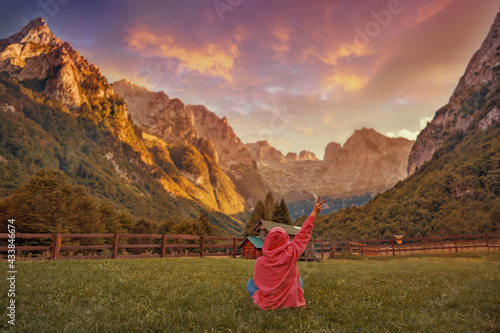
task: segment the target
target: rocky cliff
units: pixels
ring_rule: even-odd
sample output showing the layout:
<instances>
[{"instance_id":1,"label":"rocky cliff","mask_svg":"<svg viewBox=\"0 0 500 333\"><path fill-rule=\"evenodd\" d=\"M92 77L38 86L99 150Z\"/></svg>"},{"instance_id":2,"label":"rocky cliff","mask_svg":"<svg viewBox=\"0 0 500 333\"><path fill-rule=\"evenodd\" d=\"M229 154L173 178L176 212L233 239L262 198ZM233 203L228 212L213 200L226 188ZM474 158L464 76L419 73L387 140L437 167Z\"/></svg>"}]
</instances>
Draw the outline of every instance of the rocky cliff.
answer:
<instances>
[{"instance_id":1,"label":"rocky cliff","mask_svg":"<svg viewBox=\"0 0 500 333\"><path fill-rule=\"evenodd\" d=\"M257 163L259 167L264 167L269 165L285 163L287 162L287 160L280 151L270 145L268 141L259 141L255 143L251 143L245 144L248 150ZM297 154L294 155L295 160L297 160Z\"/></svg>"},{"instance_id":2,"label":"rocky cliff","mask_svg":"<svg viewBox=\"0 0 500 333\"><path fill-rule=\"evenodd\" d=\"M242 195L249 207L253 207L259 199L264 197L269 188L259 172L255 161L252 157L246 145L242 143L240 139L235 133L225 117L221 119L214 113L210 111L203 105L188 105L187 108L193 114L194 122L194 126L200 137L210 140L213 144L218 155L218 163L220 167L225 173L234 183L238 192Z\"/></svg>"},{"instance_id":3,"label":"rocky cliff","mask_svg":"<svg viewBox=\"0 0 500 333\"><path fill-rule=\"evenodd\" d=\"M113 94L112 89L97 67L84 58L67 43L62 41L51 32L43 19L37 17L19 32L5 39L0 40L0 71L8 72L10 76L38 90L46 93L70 109L78 107L96 97L110 98Z\"/></svg>"},{"instance_id":4,"label":"rocky cliff","mask_svg":"<svg viewBox=\"0 0 500 333\"><path fill-rule=\"evenodd\" d=\"M211 177L200 178L199 172L192 172L181 167L183 174L193 180L199 185L217 181L215 175L222 178L217 188L225 183L227 201L231 202L242 211L244 205L250 206L266 188L257 170L255 162L239 139L228 124L226 119L221 119L203 106L184 105L181 100L176 98L170 99L164 92L151 92L124 79L113 83L114 91L126 101L132 119L144 132L156 136L169 145L171 151L177 151L183 147L192 147L192 152L196 151L210 159L209 168ZM251 179L255 180L249 184L245 183Z\"/></svg>"},{"instance_id":5,"label":"rocky cliff","mask_svg":"<svg viewBox=\"0 0 500 333\"><path fill-rule=\"evenodd\" d=\"M304 151L299 154L289 153L285 156L266 141L247 144L251 155L256 161L260 171L264 178L278 195L284 196L293 209L294 203L310 199L317 195L333 199L368 194L373 194L384 191L406 177L407 158L414 142L403 138L388 138L372 129L363 128L355 131L343 146L334 142L327 144L324 160L319 160L313 153Z\"/></svg>"},{"instance_id":6,"label":"rocky cliff","mask_svg":"<svg viewBox=\"0 0 500 333\"><path fill-rule=\"evenodd\" d=\"M418 168L431 159L434 153L441 147L446 136L454 132L468 132L470 124L478 117L478 112L488 95L494 93L500 76L500 41L499 35L500 23L500 14L498 14L487 36L479 50L475 53L467 67L447 105L438 110L434 118L419 135L410 154L408 162L408 175L414 174ZM492 103L482 125L485 130L492 122L500 118L500 111Z\"/></svg>"}]
</instances>

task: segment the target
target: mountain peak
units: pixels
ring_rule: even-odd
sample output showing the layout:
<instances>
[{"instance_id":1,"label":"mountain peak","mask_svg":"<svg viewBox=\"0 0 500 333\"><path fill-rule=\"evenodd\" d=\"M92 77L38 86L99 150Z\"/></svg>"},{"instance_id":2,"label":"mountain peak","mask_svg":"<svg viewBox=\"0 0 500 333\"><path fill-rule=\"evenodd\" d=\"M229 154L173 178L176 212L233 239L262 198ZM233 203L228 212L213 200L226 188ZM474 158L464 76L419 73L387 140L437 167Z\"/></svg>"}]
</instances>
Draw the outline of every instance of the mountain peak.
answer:
<instances>
[{"instance_id":1,"label":"mountain peak","mask_svg":"<svg viewBox=\"0 0 500 333\"><path fill-rule=\"evenodd\" d=\"M18 44L33 43L51 46L56 46L62 44L63 42L51 32L44 19L39 17L29 22L26 26L23 27L21 31L8 37L6 42L9 44Z\"/></svg>"},{"instance_id":2,"label":"mountain peak","mask_svg":"<svg viewBox=\"0 0 500 333\"><path fill-rule=\"evenodd\" d=\"M70 109L78 108L84 103L94 99L103 97L107 98L113 95L112 89L97 67L82 56L67 43L55 36L42 18L36 18L23 27L21 31L6 38L0 40L0 72L5 72L20 81L35 80L39 83L37 89L43 91Z\"/></svg>"},{"instance_id":3,"label":"mountain peak","mask_svg":"<svg viewBox=\"0 0 500 333\"><path fill-rule=\"evenodd\" d=\"M450 103L456 107L459 107L459 104L464 94L467 94L470 89L474 87L487 85L498 80L498 68L500 56L498 52L500 45L500 40L498 32L500 27L500 12L498 12L487 36L483 42L480 48L473 56L466 68L465 72L461 78L453 94L450 99Z\"/></svg>"},{"instance_id":4,"label":"mountain peak","mask_svg":"<svg viewBox=\"0 0 500 333\"><path fill-rule=\"evenodd\" d=\"M363 127L360 129L356 129L352 135L353 136L364 135L362 136L373 135L382 135L372 128L369 128Z\"/></svg>"},{"instance_id":5,"label":"mountain peak","mask_svg":"<svg viewBox=\"0 0 500 333\"><path fill-rule=\"evenodd\" d=\"M284 155L278 150L269 144L268 140L261 140L263 141L258 141L254 143L247 143L246 146L251 156L257 163L259 165L277 164L286 163L286 159Z\"/></svg>"},{"instance_id":6,"label":"mountain peak","mask_svg":"<svg viewBox=\"0 0 500 333\"><path fill-rule=\"evenodd\" d=\"M388 139L384 135L378 132L372 128L367 128L363 127L362 129L356 129L353 134L349 137L344 145L344 147L350 143L353 142L359 143L360 139L362 141L368 140L369 141L380 142L385 141Z\"/></svg>"},{"instance_id":7,"label":"mountain peak","mask_svg":"<svg viewBox=\"0 0 500 333\"><path fill-rule=\"evenodd\" d=\"M298 161L317 161L318 159L316 155L314 153L309 151L304 150L299 153Z\"/></svg>"},{"instance_id":8,"label":"mountain peak","mask_svg":"<svg viewBox=\"0 0 500 333\"><path fill-rule=\"evenodd\" d=\"M38 27L47 26L46 22L43 18L39 17L35 18L26 25L25 28L27 27L31 27L33 28Z\"/></svg>"}]
</instances>

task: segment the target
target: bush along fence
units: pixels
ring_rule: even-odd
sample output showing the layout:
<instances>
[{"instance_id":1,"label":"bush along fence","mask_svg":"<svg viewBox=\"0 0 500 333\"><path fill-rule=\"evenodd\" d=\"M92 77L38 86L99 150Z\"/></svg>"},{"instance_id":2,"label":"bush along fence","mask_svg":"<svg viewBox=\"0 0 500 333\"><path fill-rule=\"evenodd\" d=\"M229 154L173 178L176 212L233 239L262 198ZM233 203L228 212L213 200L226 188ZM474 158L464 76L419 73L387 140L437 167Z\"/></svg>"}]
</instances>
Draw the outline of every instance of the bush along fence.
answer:
<instances>
[{"instance_id":1,"label":"bush along fence","mask_svg":"<svg viewBox=\"0 0 500 333\"><path fill-rule=\"evenodd\" d=\"M433 237L409 238L382 239L355 241L335 241L329 243L328 251L330 252L330 257L334 257L339 254L354 254L363 256L384 255L397 255L418 252L428 253L441 251L452 252L476 250L482 248L487 250L500 248L500 235L496 234L483 234L481 235L461 235Z\"/></svg>"},{"instance_id":2,"label":"bush along fence","mask_svg":"<svg viewBox=\"0 0 500 333\"><path fill-rule=\"evenodd\" d=\"M184 235L148 234L55 234L15 233L15 248L17 260L70 259L107 259L130 258L173 257L195 257L224 256L235 257L241 253L239 246L246 238ZM457 251L464 251L480 249L500 249L500 234L484 234L482 235L465 235L434 237L367 240L355 241L338 241L328 242L312 239L306 250L305 260L319 260L324 259L324 255L329 253L331 258L341 254L349 254L365 256L406 254L416 252ZM8 250L12 248L9 233L0 233L0 252L6 260Z\"/></svg>"}]
</instances>

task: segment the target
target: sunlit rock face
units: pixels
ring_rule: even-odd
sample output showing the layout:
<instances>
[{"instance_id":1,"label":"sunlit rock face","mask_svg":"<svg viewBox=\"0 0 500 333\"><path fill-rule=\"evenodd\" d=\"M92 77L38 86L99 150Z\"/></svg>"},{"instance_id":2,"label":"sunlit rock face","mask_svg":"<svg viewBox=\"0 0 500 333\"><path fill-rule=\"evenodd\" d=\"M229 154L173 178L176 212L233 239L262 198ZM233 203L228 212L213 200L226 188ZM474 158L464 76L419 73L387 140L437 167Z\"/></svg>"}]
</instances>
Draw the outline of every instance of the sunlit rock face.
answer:
<instances>
[{"instance_id":1,"label":"sunlit rock face","mask_svg":"<svg viewBox=\"0 0 500 333\"><path fill-rule=\"evenodd\" d=\"M113 83L113 90L126 101L132 119L144 132L154 135L163 140L168 144L179 146L192 146L204 156L208 156L214 163L209 167L213 169L212 181L219 177L229 177L223 181L231 185L239 193L234 197L240 200L242 196L248 208L266 193L267 187L258 172L257 167L247 148L235 134L226 118L220 118L204 106L200 105L186 105L180 100L176 98L171 99L163 92L152 92L145 88L134 84L125 79ZM203 180L198 178L197 183L211 183L210 179Z\"/></svg>"},{"instance_id":2,"label":"sunlit rock face","mask_svg":"<svg viewBox=\"0 0 500 333\"><path fill-rule=\"evenodd\" d=\"M80 107L84 102L88 102L95 98L103 97L107 98L113 95L112 89L97 67L84 58L67 43L54 36L42 18L36 18L23 28L20 32L0 41L0 71L8 72L10 76L14 77L23 82L29 82L35 90L44 91L70 109Z\"/></svg>"}]
</instances>

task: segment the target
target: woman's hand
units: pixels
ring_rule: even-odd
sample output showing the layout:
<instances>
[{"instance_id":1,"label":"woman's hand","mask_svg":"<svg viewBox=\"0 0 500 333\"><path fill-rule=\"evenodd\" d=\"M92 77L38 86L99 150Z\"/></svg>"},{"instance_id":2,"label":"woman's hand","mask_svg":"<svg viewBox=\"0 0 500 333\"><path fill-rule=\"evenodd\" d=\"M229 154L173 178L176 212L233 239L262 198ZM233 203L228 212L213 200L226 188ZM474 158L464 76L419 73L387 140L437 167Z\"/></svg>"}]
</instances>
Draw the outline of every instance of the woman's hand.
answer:
<instances>
[{"instance_id":1,"label":"woman's hand","mask_svg":"<svg viewBox=\"0 0 500 333\"><path fill-rule=\"evenodd\" d=\"M320 202L320 197L318 197L317 201L310 215L316 216L322 209L322 205L327 201L325 200L324 200Z\"/></svg>"}]
</instances>

